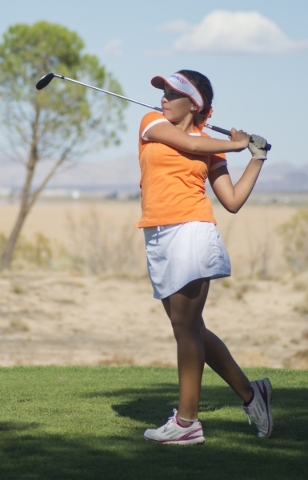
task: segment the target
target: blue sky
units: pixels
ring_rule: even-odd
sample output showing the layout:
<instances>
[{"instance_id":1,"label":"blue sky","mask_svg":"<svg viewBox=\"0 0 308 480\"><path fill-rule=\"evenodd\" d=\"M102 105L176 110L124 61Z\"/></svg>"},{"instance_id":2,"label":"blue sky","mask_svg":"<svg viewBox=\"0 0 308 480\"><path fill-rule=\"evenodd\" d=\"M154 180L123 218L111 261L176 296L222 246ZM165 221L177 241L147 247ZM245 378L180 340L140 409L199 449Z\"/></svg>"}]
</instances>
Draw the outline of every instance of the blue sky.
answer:
<instances>
[{"instance_id":1,"label":"blue sky","mask_svg":"<svg viewBox=\"0 0 308 480\"><path fill-rule=\"evenodd\" d=\"M46 2L35 0L11 0L1 4L0 31L1 36L9 26L18 23L33 23L42 19L54 23L59 23L75 31L84 39L86 51L96 54L120 82L126 96L154 105L160 105L160 92L150 85L150 79L157 74L168 75L182 68L198 70L209 77L214 87L214 113L211 123L228 129L233 126L254 133L262 135L273 145L269 158L272 163L288 162L300 166L308 163L307 135L308 21L308 2L301 0L290 2L276 0L242 1L238 0L228 1L180 0L174 1L118 0L107 1L91 0L54 0ZM111 159L133 154L137 156L137 140L140 119L148 109L131 103L126 111L127 132L122 135L122 146L100 151L93 156L93 160ZM236 166L244 165L249 157L246 151L240 154L230 154L228 158Z\"/></svg>"}]
</instances>

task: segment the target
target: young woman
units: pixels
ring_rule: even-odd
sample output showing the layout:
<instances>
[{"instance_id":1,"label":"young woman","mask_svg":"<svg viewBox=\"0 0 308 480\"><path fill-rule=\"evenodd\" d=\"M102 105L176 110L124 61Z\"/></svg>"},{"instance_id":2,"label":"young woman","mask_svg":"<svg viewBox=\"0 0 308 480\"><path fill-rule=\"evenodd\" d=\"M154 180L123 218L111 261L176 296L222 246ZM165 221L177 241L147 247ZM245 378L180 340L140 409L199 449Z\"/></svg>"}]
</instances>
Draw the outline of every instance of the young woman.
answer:
<instances>
[{"instance_id":1,"label":"young woman","mask_svg":"<svg viewBox=\"0 0 308 480\"><path fill-rule=\"evenodd\" d=\"M144 434L145 439L161 443L192 444L204 442L203 430L198 418L198 411L202 376L205 362L226 381L242 400L244 411L255 421L260 439L269 437L272 431L273 423L270 405L272 388L268 379L258 380L250 382L233 358L224 343L213 333L206 328L202 317L211 279L230 276L230 264L228 255L217 230L211 204L205 193L205 182L208 177L215 195L228 212L237 213L250 195L266 157L266 140L258 136L252 136L253 142L247 133L232 129L230 140L222 140L211 138L201 131L207 118L211 116L213 92L209 79L198 72L182 70L168 77L154 77L151 82L153 86L164 91L161 103L163 114L152 112L145 115L141 122L139 143L141 176L142 215L137 227L144 229L148 269L154 292L154 297L161 300L172 326L177 345L179 385L179 405L165 425L156 429L147 429ZM228 171L224 153L242 151L248 147L252 157L239 181L233 186Z\"/></svg>"}]
</instances>

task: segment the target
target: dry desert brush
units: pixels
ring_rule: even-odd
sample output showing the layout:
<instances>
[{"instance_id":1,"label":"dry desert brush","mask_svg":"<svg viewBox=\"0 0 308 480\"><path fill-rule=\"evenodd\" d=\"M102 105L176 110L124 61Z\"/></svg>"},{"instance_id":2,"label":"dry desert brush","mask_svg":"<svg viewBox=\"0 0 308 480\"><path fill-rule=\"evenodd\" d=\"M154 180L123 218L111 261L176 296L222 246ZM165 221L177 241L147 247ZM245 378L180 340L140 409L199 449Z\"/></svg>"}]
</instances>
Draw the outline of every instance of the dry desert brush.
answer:
<instances>
[{"instance_id":1,"label":"dry desert brush","mask_svg":"<svg viewBox=\"0 0 308 480\"><path fill-rule=\"evenodd\" d=\"M308 207L300 209L292 216L290 220L281 225L278 230L283 241L284 251L284 255L287 262L293 273L296 274L303 272L308 269L308 245L307 241L308 237Z\"/></svg>"}]
</instances>

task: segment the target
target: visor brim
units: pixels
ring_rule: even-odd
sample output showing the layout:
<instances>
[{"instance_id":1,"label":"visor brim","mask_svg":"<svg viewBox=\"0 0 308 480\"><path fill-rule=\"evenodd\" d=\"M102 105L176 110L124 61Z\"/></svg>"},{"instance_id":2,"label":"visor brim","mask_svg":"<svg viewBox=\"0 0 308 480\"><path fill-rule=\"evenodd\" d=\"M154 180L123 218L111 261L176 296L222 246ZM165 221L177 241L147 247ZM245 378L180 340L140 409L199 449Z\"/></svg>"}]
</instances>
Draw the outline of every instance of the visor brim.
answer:
<instances>
[{"instance_id":1,"label":"visor brim","mask_svg":"<svg viewBox=\"0 0 308 480\"><path fill-rule=\"evenodd\" d=\"M167 81L168 80L163 77L159 76L156 76L152 78L151 83L153 87L163 90L165 88L165 84Z\"/></svg>"}]
</instances>

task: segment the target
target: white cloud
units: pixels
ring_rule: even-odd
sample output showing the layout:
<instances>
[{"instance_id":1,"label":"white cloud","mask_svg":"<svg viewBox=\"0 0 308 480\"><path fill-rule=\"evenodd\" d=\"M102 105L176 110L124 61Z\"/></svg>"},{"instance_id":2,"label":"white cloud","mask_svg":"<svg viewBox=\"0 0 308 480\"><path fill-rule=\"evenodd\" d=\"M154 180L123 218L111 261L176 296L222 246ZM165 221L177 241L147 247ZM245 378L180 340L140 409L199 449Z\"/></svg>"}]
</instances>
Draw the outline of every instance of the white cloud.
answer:
<instances>
[{"instance_id":1,"label":"white cloud","mask_svg":"<svg viewBox=\"0 0 308 480\"><path fill-rule=\"evenodd\" d=\"M177 33L181 35L174 41L171 51L173 53L183 52L194 53L239 53L262 54L280 54L302 50L308 50L308 40L304 41L296 41L289 38L284 33L274 22L255 11L247 12L232 12L225 10L216 10L205 16L199 24L195 25L189 25L185 21L179 20L162 25L159 29L164 32L171 33Z\"/></svg>"},{"instance_id":2,"label":"white cloud","mask_svg":"<svg viewBox=\"0 0 308 480\"><path fill-rule=\"evenodd\" d=\"M122 56L122 40L118 39L113 39L106 44L101 52L102 56L109 56L118 57Z\"/></svg>"}]
</instances>

